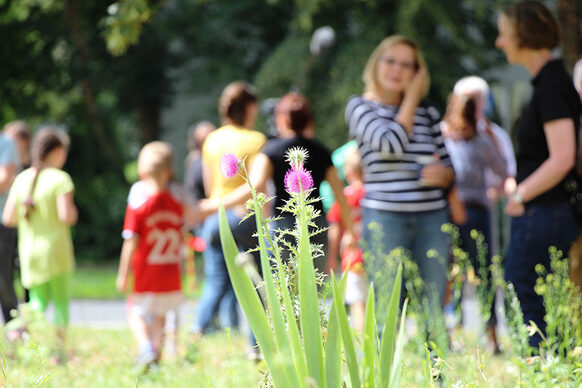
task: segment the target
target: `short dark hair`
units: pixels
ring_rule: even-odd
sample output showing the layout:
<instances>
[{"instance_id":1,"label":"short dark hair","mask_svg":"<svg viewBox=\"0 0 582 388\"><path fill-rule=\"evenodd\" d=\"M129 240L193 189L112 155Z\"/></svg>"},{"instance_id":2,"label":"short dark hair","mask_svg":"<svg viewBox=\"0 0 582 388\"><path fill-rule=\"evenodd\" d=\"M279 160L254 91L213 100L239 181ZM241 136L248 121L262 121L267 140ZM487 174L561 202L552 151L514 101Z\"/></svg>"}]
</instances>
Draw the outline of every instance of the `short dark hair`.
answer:
<instances>
[{"instance_id":1,"label":"short dark hair","mask_svg":"<svg viewBox=\"0 0 582 388\"><path fill-rule=\"evenodd\" d=\"M513 25L515 32L519 48L542 49L553 49L559 45L560 41L559 28L555 18L551 11L544 5L537 1L526 0L522 2L510 4L502 12L510 21Z\"/></svg>"},{"instance_id":2,"label":"short dark hair","mask_svg":"<svg viewBox=\"0 0 582 388\"><path fill-rule=\"evenodd\" d=\"M257 94L255 88L247 82L241 81L235 81L226 86L221 95L219 101L219 113L224 123L229 122L236 125L243 126L246 119L246 110L248 103L257 103Z\"/></svg>"}]
</instances>

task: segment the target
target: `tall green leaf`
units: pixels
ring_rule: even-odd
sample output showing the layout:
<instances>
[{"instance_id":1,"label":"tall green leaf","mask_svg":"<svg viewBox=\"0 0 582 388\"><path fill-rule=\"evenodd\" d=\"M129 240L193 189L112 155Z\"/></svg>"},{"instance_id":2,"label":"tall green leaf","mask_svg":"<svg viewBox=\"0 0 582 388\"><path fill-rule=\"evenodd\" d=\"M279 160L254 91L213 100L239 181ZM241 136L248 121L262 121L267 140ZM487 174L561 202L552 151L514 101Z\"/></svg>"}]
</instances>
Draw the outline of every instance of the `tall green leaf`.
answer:
<instances>
[{"instance_id":1,"label":"tall green leaf","mask_svg":"<svg viewBox=\"0 0 582 388\"><path fill-rule=\"evenodd\" d=\"M381 339L379 364L380 374L380 386L384 387L388 386L393 363L395 340L397 321L398 323L398 308L400 300L402 276L402 264L399 264L390 299L387 315Z\"/></svg>"},{"instance_id":2,"label":"tall green leaf","mask_svg":"<svg viewBox=\"0 0 582 388\"><path fill-rule=\"evenodd\" d=\"M284 271L279 252L275 253L275 259L278 265L279 277L283 282L282 287L283 301L287 318L287 322L293 357L294 364L296 372L299 378L300 387L302 387L306 384L307 376L307 367L297 323L295 317L295 313L289 291L289 286Z\"/></svg>"},{"instance_id":3,"label":"tall green leaf","mask_svg":"<svg viewBox=\"0 0 582 388\"><path fill-rule=\"evenodd\" d=\"M283 355L281 362L285 363L286 372L289 383L293 386L300 387L299 381L293 361L291 347L287 333L287 328L283 314L282 307L275 288L272 270L268 256L265 242L266 234L264 222L261 207L257 200L255 195L253 195L254 208L259 245L261 263L264 280L269 311L271 315L273 328L275 333L275 340L280 351Z\"/></svg>"},{"instance_id":4,"label":"tall green leaf","mask_svg":"<svg viewBox=\"0 0 582 388\"><path fill-rule=\"evenodd\" d=\"M332 274L333 296L333 301L335 308L336 315L341 333L344 350L345 354L352 387L360 387L360 379L358 362L355 351L352 335L347 316L344 304L344 295Z\"/></svg>"},{"instance_id":5,"label":"tall green leaf","mask_svg":"<svg viewBox=\"0 0 582 388\"><path fill-rule=\"evenodd\" d=\"M400 324L399 328L398 337L394 351L394 355L392 363L390 378L390 382L389 387L393 388L397 388L400 384L402 364L402 355L404 343L404 329L406 312L408 301L408 299L406 299L403 306L401 315L400 320Z\"/></svg>"},{"instance_id":6,"label":"tall green leaf","mask_svg":"<svg viewBox=\"0 0 582 388\"><path fill-rule=\"evenodd\" d=\"M341 334L339 325L339 321L337 318L337 308L333 302L330 309L328 324L325 347L325 365L326 371L327 387L340 387L341 377ZM347 280L347 276L344 275L340 281L340 294L344 296Z\"/></svg>"},{"instance_id":7,"label":"tall green leaf","mask_svg":"<svg viewBox=\"0 0 582 388\"><path fill-rule=\"evenodd\" d=\"M238 254L238 249L229 226L224 207L221 203L219 210L219 231L221 243L229 275L237 298L248 320L250 326L263 352L265 359L270 371L275 386L282 387L288 386L289 381L287 377L286 362L278 349L272 336L272 332L268 322L266 314L258 295L248 275L235 264L235 259Z\"/></svg>"},{"instance_id":8,"label":"tall green leaf","mask_svg":"<svg viewBox=\"0 0 582 388\"><path fill-rule=\"evenodd\" d=\"M298 198L299 202L299 242L298 251L299 255L298 266L300 317L304 348L309 376L314 379L319 387L325 388L324 370L318 296L313 263L309 238L308 223L305 207L305 193L300 193Z\"/></svg>"},{"instance_id":9,"label":"tall green leaf","mask_svg":"<svg viewBox=\"0 0 582 388\"><path fill-rule=\"evenodd\" d=\"M375 297L373 284L370 284L367 297L366 308L363 344L364 351L363 366L363 379L366 388L373 388L375 385L375 370L378 360L376 323L375 314Z\"/></svg>"}]
</instances>

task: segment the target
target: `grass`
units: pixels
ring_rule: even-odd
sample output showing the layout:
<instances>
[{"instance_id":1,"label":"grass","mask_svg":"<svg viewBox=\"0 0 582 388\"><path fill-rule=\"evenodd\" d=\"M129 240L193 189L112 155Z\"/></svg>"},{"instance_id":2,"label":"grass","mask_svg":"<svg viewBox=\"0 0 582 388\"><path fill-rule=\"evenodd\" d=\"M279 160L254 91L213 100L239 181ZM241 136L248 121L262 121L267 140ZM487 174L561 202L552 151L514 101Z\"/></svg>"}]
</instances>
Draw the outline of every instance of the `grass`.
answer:
<instances>
[{"instance_id":1,"label":"grass","mask_svg":"<svg viewBox=\"0 0 582 388\"><path fill-rule=\"evenodd\" d=\"M17 387L209 387L258 387L263 376L262 364L254 364L246 359L247 338L239 334L228 335L223 332L202 338L198 343L195 352L188 351L190 339L185 331L179 334L179 357L162 361L159 368L143 376L137 376L133 371L133 361L136 353L134 341L128 330L96 329L73 327L69 330L68 349L72 357L67 366L55 366L50 363L50 344L53 331L45 323L43 329L33 333L28 343L8 343L0 341L4 362L0 376L0 386ZM477 336L472 332L461 332L465 346L461 353L448 354L446 360L436 362L436 366L446 377L446 386L461 387L518 387L518 368L505 356L493 356L479 348ZM405 350L402 381L402 387L428 387L424 372L423 357Z\"/></svg>"},{"instance_id":2,"label":"grass","mask_svg":"<svg viewBox=\"0 0 582 388\"><path fill-rule=\"evenodd\" d=\"M50 347L44 343L51 341L48 335L33 335L34 339L25 344L6 343L0 342L5 361L0 374L0 386L17 387L139 387L232 387L236 386L257 387L261 374L256 365L246 359L245 355L248 339L238 334L229 337L223 333L204 338L199 342L195 353L185 358L187 337L185 333L180 335L179 349L181 356L168 360L162 360L159 367L142 376L137 376L133 370L133 361L136 354L134 341L129 330L102 330L74 327L69 330L68 348L72 356L66 366L52 365L50 361Z\"/></svg>"},{"instance_id":3,"label":"grass","mask_svg":"<svg viewBox=\"0 0 582 388\"><path fill-rule=\"evenodd\" d=\"M111 260L104 263L87 262L79 259L72 277L71 294L72 299L123 299L127 296L116 290L117 261ZM183 278L183 289L187 297L197 299L199 298L202 287L203 278L201 257L196 257L196 289L191 289L189 285L189 279ZM15 287L19 300L23 300L23 290L20 284L19 276L16 276L15 283Z\"/></svg>"}]
</instances>

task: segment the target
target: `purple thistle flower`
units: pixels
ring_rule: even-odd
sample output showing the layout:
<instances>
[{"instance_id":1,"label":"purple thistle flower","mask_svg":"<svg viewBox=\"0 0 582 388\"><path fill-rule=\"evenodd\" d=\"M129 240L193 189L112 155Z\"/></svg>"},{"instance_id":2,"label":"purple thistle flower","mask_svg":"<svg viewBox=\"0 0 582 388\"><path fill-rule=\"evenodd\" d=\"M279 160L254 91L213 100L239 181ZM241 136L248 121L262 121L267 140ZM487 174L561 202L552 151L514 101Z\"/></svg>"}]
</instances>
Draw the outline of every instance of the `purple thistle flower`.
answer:
<instances>
[{"instance_id":1,"label":"purple thistle flower","mask_svg":"<svg viewBox=\"0 0 582 388\"><path fill-rule=\"evenodd\" d=\"M239 165L239 160L234 154L228 153L223 155L221 159L220 168L221 172L225 178L231 178L238 173Z\"/></svg>"},{"instance_id":2,"label":"purple thistle flower","mask_svg":"<svg viewBox=\"0 0 582 388\"><path fill-rule=\"evenodd\" d=\"M298 169L290 169L286 174L284 180L286 190L291 193L298 193L309 190L313 187L314 183L311 175L308 171L303 168Z\"/></svg>"}]
</instances>

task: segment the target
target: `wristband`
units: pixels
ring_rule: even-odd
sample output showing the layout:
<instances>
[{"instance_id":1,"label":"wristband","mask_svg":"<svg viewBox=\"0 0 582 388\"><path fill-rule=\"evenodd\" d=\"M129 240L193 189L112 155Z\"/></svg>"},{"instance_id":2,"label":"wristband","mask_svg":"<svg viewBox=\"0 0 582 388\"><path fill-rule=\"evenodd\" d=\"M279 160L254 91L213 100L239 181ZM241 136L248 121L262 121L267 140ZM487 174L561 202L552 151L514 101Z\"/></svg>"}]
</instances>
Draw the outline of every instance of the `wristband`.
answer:
<instances>
[{"instance_id":1,"label":"wristband","mask_svg":"<svg viewBox=\"0 0 582 388\"><path fill-rule=\"evenodd\" d=\"M516 191L515 191L512 196L512 200L518 204L523 204L523 199L522 195L521 195Z\"/></svg>"}]
</instances>

